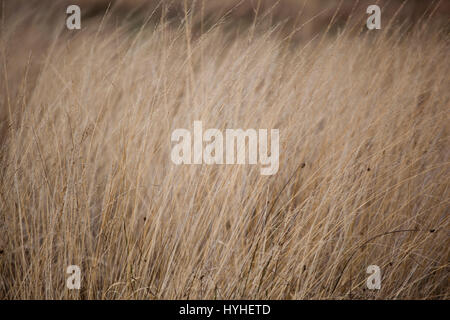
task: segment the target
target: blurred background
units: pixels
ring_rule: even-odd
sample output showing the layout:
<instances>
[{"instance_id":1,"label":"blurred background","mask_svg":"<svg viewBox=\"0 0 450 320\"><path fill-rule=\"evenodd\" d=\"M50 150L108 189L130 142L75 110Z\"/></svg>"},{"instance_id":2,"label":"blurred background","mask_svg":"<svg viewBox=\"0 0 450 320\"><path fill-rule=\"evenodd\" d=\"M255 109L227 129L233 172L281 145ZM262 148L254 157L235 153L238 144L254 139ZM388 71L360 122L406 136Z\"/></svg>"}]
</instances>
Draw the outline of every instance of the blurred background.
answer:
<instances>
[{"instance_id":1,"label":"blurred background","mask_svg":"<svg viewBox=\"0 0 450 320\"><path fill-rule=\"evenodd\" d=\"M276 26L282 35L289 35L293 42L304 42L324 32L332 36L342 30L346 24L352 25L355 35L366 32L365 23L367 18L366 9L370 4L378 4L382 11L382 28L390 24L402 26L408 28L422 24L437 24L449 33L450 0L430 1L418 0L251 0L60 0L0 0L0 49L4 59L3 66L8 79L10 95L15 95L25 72L28 72L28 88L32 87L35 74L53 40L62 36L77 36L76 32L65 29L66 7L72 4L80 5L82 13L82 29L86 30L92 27L96 30L107 12L108 16L103 27L104 32L110 32L112 28L125 25L139 27L145 22L149 27L164 21L175 28L184 24L186 8L189 13L192 37L197 37L219 23L226 26L224 30L239 32L244 28L251 26L257 16L258 28L264 31ZM0 81L0 91L5 89L5 76Z\"/></svg>"},{"instance_id":2,"label":"blurred background","mask_svg":"<svg viewBox=\"0 0 450 320\"><path fill-rule=\"evenodd\" d=\"M32 8L35 13L42 11L48 13L53 6L58 13L70 4L80 5L84 19L104 16L105 11L110 10L115 17L122 18L138 17L146 18L151 14L154 20L158 21L163 15L167 18L180 21L184 18L184 9L188 8L189 12L197 19L202 19L206 23L214 23L224 16L231 18L236 22L252 21L257 14L260 18L265 15L275 24L282 22L288 25L301 25L310 19L315 18L302 33L313 32L327 24L334 15L337 23L346 21L349 17L358 18L364 18L365 10L369 5L376 4L381 7L384 21L388 20L396 14L397 22L409 21L413 23L419 21L422 16L432 12L435 20L447 21L450 16L450 0L300 0L170 0L166 1L155 0L9 0L3 0L0 8L3 19L15 21L22 13L23 9L28 10Z\"/></svg>"}]
</instances>

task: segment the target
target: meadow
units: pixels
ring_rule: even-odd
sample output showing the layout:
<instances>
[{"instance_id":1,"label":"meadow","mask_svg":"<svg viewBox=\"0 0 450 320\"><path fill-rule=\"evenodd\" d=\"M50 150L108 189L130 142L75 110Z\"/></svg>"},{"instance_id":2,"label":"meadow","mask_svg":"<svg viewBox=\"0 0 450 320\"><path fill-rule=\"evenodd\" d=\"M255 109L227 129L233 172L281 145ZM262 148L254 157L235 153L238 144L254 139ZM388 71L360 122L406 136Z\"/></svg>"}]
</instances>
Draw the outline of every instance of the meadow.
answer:
<instances>
[{"instance_id":1,"label":"meadow","mask_svg":"<svg viewBox=\"0 0 450 320\"><path fill-rule=\"evenodd\" d=\"M226 15L203 24L194 10L182 10L178 20L163 10L155 20L132 16L119 17L112 12L84 20L81 31L67 31L62 17L56 11L21 9L20 14L7 16L4 5L0 44L1 76L0 87L0 299L449 299L449 176L450 41L448 24L436 23L436 6L423 11L415 22L397 22L395 14L383 20L382 30L365 30L366 12L357 10L341 19L334 14L289 23L253 6L254 15L238 24L233 16ZM176 128L191 128L195 120L211 128L276 128L280 131L279 171L271 176L261 175L257 165L176 165L170 160L171 134ZM81 290L69 290L66 286L68 265L79 265L82 273ZM382 275L381 290L367 290L367 266L379 265ZM318 19L323 19L319 27L309 28Z\"/></svg>"}]
</instances>

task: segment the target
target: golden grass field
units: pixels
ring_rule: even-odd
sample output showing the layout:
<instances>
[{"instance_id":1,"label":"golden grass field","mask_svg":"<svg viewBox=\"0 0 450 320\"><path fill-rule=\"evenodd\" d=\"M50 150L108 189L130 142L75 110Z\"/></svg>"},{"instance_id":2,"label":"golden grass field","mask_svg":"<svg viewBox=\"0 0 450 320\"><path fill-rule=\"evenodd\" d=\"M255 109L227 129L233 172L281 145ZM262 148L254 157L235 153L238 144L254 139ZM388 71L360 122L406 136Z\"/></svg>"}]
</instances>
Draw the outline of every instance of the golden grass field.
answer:
<instances>
[{"instance_id":1,"label":"golden grass field","mask_svg":"<svg viewBox=\"0 0 450 320\"><path fill-rule=\"evenodd\" d=\"M381 30L364 31L366 10L354 12L356 17L334 29L333 13L319 31L309 29L307 37L298 37L257 12L244 26L233 28L232 17L217 20L204 30L191 10L175 25L161 16L156 23L113 15L88 18L81 31L64 30L64 16L52 10L34 11L24 7L14 15L7 15L4 4L0 48L1 68L0 91L0 299L449 299L450 173L449 163L450 49L449 26L435 23L440 9L425 11L412 25L385 19ZM277 175L261 176L257 165L174 165L170 159L172 130L191 127L194 120L201 120L207 128L278 128L280 132L280 166ZM381 290L370 291L366 286L366 267L378 264L382 273ZM77 264L82 270L81 290L66 289L66 267Z\"/></svg>"}]
</instances>

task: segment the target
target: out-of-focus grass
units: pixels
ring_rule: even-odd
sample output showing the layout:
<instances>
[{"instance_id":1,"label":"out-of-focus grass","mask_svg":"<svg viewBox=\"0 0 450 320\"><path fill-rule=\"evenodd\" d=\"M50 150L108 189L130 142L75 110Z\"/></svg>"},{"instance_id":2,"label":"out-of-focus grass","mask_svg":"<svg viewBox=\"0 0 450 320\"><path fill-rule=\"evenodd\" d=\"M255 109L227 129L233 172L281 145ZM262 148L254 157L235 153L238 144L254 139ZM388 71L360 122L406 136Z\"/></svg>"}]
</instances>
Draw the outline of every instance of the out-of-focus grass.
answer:
<instances>
[{"instance_id":1,"label":"out-of-focus grass","mask_svg":"<svg viewBox=\"0 0 450 320\"><path fill-rule=\"evenodd\" d=\"M2 125L0 205L0 297L8 299L23 298L105 299L242 298L302 299L313 298L449 298L448 271L449 130L448 125L449 88L448 34L424 21L424 27L408 31L397 26L355 36L358 25L351 24L333 36L317 37L314 41L294 43L281 29L265 30L265 19L230 36L225 23L193 38L195 17L189 15L178 27L164 23L131 33L127 21L115 26L114 15L100 28L95 18L80 32L72 33L53 27L55 12L42 13L28 12L36 22L32 27L12 18L2 30L2 70L1 95ZM258 166L175 166L170 160L170 133L177 128L191 128L193 120L201 120L207 128L279 128L281 137L279 172L273 177L260 176ZM33 82L25 59L15 61L14 47L41 37L49 39L37 61ZM382 290L372 292L365 289L367 265L378 264L382 271ZM66 290L66 266L74 264L82 267L82 290Z\"/></svg>"}]
</instances>

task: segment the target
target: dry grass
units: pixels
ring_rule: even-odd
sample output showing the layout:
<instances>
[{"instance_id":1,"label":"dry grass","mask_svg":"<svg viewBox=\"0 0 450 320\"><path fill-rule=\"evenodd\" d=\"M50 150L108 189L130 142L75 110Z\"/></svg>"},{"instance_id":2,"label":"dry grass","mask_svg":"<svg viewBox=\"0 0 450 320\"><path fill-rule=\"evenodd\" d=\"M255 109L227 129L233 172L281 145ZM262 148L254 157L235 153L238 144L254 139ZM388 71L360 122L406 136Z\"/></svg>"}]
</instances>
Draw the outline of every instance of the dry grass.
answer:
<instances>
[{"instance_id":1,"label":"dry grass","mask_svg":"<svg viewBox=\"0 0 450 320\"><path fill-rule=\"evenodd\" d=\"M10 43L3 33L1 107L4 112L0 196L0 297L6 299L202 299L255 298L287 299L338 298L414 299L449 298L449 130L450 74L448 33L425 27L402 34L401 28L388 28L354 37L349 25L336 36L318 37L312 42L293 44L279 32L250 27L233 36L220 25L192 40L189 20L177 29L163 25L131 31L127 24L121 27L87 28L73 36L60 34L42 62L31 88L25 79L13 95L7 55ZM207 128L280 128L280 168L276 176L260 176L258 166L175 166L170 159L170 133L177 128L191 128L193 120L201 120ZM65 286L67 265L80 265L83 275L81 291L68 291ZM373 263L382 269L382 288L378 291L365 290L366 268Z\"/></svg>"}]
</instances>

